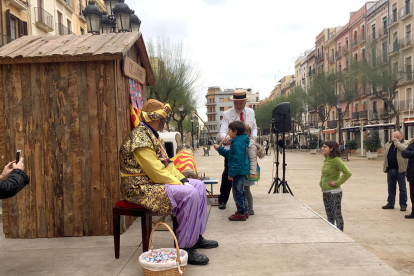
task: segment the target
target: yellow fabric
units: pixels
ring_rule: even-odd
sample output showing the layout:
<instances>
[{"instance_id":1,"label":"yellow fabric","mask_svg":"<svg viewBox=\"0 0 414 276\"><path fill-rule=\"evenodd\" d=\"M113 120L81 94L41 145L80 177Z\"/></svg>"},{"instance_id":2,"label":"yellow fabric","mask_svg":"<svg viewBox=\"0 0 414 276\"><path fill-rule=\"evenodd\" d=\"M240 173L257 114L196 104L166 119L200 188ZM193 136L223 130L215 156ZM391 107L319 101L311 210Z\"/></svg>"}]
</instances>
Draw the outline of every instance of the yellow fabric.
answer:
<instances>
[{"instance_id":1,"label":"yellow fabric","mask_svg":"<svg viewBox=\"0 0 414 276\"><path fill-rule=\"evenodd\" d=\"M184 178L171 163L167 168L164 165L157 157L156 152L149 148L137 148L133 153L136 160L143 170L153 183L166 184L175 184L181 185L180 179Z\"/></svg>"}]
</instances>

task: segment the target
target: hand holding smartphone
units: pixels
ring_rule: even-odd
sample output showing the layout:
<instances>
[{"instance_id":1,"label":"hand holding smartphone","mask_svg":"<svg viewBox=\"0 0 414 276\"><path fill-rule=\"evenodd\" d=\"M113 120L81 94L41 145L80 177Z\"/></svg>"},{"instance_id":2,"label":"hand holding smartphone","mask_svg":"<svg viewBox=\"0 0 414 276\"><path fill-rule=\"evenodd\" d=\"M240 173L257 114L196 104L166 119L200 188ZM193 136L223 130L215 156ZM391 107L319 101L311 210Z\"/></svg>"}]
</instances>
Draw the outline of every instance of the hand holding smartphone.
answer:
<instances>
[{"instance_id":1,"label":"hand holding smartphone","mask_svg":"<svg viewBox=\"0 0 414 276\"><path fill-rule=\"evenodd\" d=\"M17 150L16 155L16 165L20 160L21 150Z\"/></svg>"}]
</instances>

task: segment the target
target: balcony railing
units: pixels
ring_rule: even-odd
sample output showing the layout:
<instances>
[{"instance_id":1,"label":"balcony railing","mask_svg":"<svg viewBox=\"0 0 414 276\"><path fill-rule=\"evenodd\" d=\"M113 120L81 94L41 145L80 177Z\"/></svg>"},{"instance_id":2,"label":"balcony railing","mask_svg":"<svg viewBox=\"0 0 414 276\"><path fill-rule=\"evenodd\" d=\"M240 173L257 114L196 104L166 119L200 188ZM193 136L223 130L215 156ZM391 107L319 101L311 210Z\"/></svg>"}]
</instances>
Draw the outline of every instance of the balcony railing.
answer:
<instances>
[{"instance_id":1,"label":"balcony railing","mask_svg":"<svg viewBox=\"0 0 414 276\"><path fill-rule=\"evenodd\" d=\"M358 42L359 44L365 41L366 39L366 35L367 34L363 33L359 35L358 38Z\"/></svg>"},{"instance_id":2,"label":"balcony railing","mask_svg":"<svg viewBox=\"0 0 414 276\"><path fill-rule=\"evenodd\" d=\"M58 33L60 35L67 35L74 34L74 33L61 23L56 23L57 34Z\"/></svg>"},{"instance_id":3,"label":"balcony railing","mask_svg":"<svg viewBox=\"0 0 414 276\"><path fill-rule=\"evenodd\" d=\"M381 38L388 36L388 28L382 28L378 30L378 36Z\"/></svg>"},{"instance_id":4,"label":"balcony railing","mask_svg":"<svg viewBox=\"0 0 414 276\"><path fill-rule=\"evenodd\" d=\"M370 110L369 117L370 120L378 120L379 118L379 114L380 114L378 110Z\"/></svg>"},{"instance_id":5,"label":"balcony railing","mask_svg":"<svg viewBox=\"0 0 414 276\"><path fill-rule=\"evenodd\" d=\"M404 48L413 46L412 41L412 36L411 34L401 39L400 40L400 47L401 45L400 49L404 49Z\"/></svg>"},{"instance_id":6,"label":"balcony railing","mask_svg":"<svg viewBox=\"0 0 414 276\"><path fill-rule=\"evenodd\" d=\"M335 52L335 56L337 60L338 59L342 57L342 53L341 48L339 50Z\"/></svg>"},{"instance_id":7,"label":"balcony railing","mask_svg":"<svg viewBox=\"0 0 414 276\"><path fill-rule=\"evenodd\" d=\"M413 9L412 4L408 4L410 5L405 5L404 7L400 9L400 19L403 20L409 15L413 15L412 14Z\"/></svg>"},{"instance_id":8,"label":"balcony railing","mask_svg":"<svg viewBox=\"0 0 414 276\"><path fill-rule=\"evenodd\" d=\"M358 120L359 118L359 113L357 112L353 112L352 115L352 119L354 120Z\"/></svg>"},{"instance_id":9,"label":"balcony railing","mask_svg":"<svg viewBox=\"0 0 414 276\"><path fill-rule=\"evenodd\" d=\"M396 102L394 102L394 105L398 112L399 111L413 111L414 105L414 100L412 99L408 99L408 100Z\"/></svg>"},{"instance_id":10,"label":"balcony railing","mask_svg":"<svg viewBox=\"0 0 414 276\"><path fill-rule=\"evenodd\" d=\"M338 123L338 121L336 120L332 120L327 122L327 126L329 129L333 129L337 127Z\"/></svg>"},{"instance_id":11,"label":"balcony railing","mask_svg":"<svg viewBox=\"0 0 414 276\"><path fill-rule=\"evenodd\" d=\"M42 8L38 7L35 7L35 22L43 28L48 31L53 31L53 16L46 11Z\"/></svg>"},{"instance_id":12,"label":"balcony railing","mask_svg":"<svg viewBox=\"0 0 414 276\"><path fill-rule=\"evenodd\" d=\"M15 39L12 39L12 38L0 33L0 47L4 46L9 43L13 41Z\"/></svg>"},{"instance_id":13,"label":"balcony railing","mask_svg":"<svg viewBox=\"0 0 414 276\"><path fill-rule=\"evenodd\" d=\"M329 63L333 63L335 60L335 56L333 55L332 54L329 58Z\"/></svg>"},{"instance_id":14,"label":"balcony railing","mask_svg":"<svg viewBox=\"0 0 414 276\"><path fill-rule=\"evenodd\" d=\"M349 47L348 46L344 46L343 45L342 50L343 55L345 55L349 53Z\"/></svg>"},{"instance_id":15,"label":"balcony railing","mask_svg":"<svg viewBox=\"0 0 414 276\"><path fill-rule=\"evenodd\" d=\"M362 119L367 119L368 118L368 114L367 110L363 110L365 111L360 111L359 114L359 118Z\"/></svg>"},{"instance_id":16,"label":"balcony railing","mask_svg":"<svg viewBox=\"0 0 414 276\"><path fill-rule=\"evenodd\" d=\"M358 41L358 39L354 37L353 38L351 41L351 48L353 48L359 44Z\"/></svg>"},{"instance_id":17,"label":"balcony railing","mask_svg":"<svg viewBox=\"0 0 414 276\"><path fill-rule=\"evenodd\" d=\"M389 26L393 25L394 23L398 23L399 21L398 14L396 13L392 13L390 18L389 19Z\"/></svg>"},{"instance_id":18,"label":"balcony railing","mask_svg":"<svg viewBox=\"0 0 414 276\"><path fill-rule=\"evenodd\" d=\"M323 60L324 58L324 54L323 53L319 53L316 57L316 61L318 62Z\"/></svg>"},{"instance_id":19,"label":"balcony railing","mask_svg":"<svg viewBox=\"0 0 414 276\"><path fill-rule=\"evenodd\" d=\"M399 51L400 49L400 44L397 40L395 41L389 45L389 54L391 54Z\"/></svg>"}]
</instances>

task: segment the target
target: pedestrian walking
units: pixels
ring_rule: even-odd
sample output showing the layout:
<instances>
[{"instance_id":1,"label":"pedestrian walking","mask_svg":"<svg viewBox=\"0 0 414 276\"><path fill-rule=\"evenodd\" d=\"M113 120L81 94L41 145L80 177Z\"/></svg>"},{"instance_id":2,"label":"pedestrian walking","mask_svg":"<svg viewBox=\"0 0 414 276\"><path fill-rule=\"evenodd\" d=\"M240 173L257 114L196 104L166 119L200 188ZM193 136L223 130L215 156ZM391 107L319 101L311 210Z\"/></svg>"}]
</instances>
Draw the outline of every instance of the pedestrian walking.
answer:
<instances>
[{"instance_id":1,"label":"pedestrian walking","mask_svg":"<svg viewBox=\"0 0 414 276\"><path fill-rule=\"evenodd\" d=\"M267 137L263 142L263 148L265 151L267 157L268 154L268 144Z\"/></svg>"},{"instance_id":2,"label":"pedestrian walking","mask_svg":"<svg viewBox=\"0 0 414 276\"><path fill-rule=\"evenodd\" d=\"M383 170L387 175L388 193L387 204L381 208L384 209L394 209L395 200L396 194L396 186L398 181L399 189L399 197L400 211L406 211L407 203L407 194L405 178L405 174L408 164L408 160L404 158L401 153L407 148L408 142L403 139L403 134L399 131L395 131L392 136L392 140L385 144L385 154L383 164Z\"/></svg>"},{"instance_id":3,"label":"pedestrian walking","mask_svg":"<svg viewBox=\"0 0 414 276\"><path fill-rule=\"evenodd\" d=\"M233 101L233 108L229 109L223 113L223 118L221 123L220 132L220 139L225 140L223 143L224 148L228 150L230 147L231 142L227 134L229 129L229 124L234 121L239 121L243 122L251 127L252 131L252 136L255 140L257 137L257 128L256 124L255 113L253 109L246 107L246 101L248 98L245 89L237 89L233 91L233 96L229 99ZM220 189L220 194L218 198L219 204L219 209L223 210L226 209L226 205L229 198L230 192L232 189L232 182L228 178L228 170L229 172L228 160L229 159L225 158L224 163L224 170L222 174L221 184Z\"/></svg>"},{"instance_id":4,"label":"pedestrian walking","mask_svg":"<svg viewBox=\"0 0 414 276\"><path fill-rule=\"evenodd\" d=\"M324 161L321 172L320 186L323 194L323 200L327 216L327 220L334 225L336 221L337 228L343 231L344 227L344 222L341 209L342 191L341 185L351 177L351 172L341 159L341 155L338 143L334 141L326 141L322 147L322 153L325 158Z\"/></svg>"},{"instance_id":5,"label":"pedestrian walking","mask_svg":"<svg viewBox=\"0 0 414 276\"><path fill-rule=\"evenodd\" d=\"M406 149L401 152L403 158L408 158L408 164L406 172L406 176L407 180L409 183L410 193L410 197L412 205L412 211L409 215L405 215L406 220L407 219L413 219L414 217L414 137L413 137L410 142Z\"/></svg>"}]
</instances>

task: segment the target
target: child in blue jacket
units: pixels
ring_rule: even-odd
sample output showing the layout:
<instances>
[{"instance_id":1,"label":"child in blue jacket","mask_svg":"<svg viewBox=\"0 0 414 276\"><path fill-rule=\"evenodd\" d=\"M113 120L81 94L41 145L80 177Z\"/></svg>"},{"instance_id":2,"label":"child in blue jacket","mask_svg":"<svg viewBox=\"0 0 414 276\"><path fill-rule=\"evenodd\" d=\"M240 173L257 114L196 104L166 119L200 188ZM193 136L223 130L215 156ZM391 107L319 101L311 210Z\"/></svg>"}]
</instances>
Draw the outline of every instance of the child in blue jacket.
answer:
<instances>
[{"instance_id":1,"label":"child in blue jacket","mask_svg":"<svg viewBox=\"0 0 414 276\"><path fill-rule=\"evenodd\" d=\"M234 121L228 125L229 135L231 143L230 150L226 150L221 146L214 144L214 148L223 156L228 159L229 172L228 173L228 178L233 181L232 184L233 197L237 207L237 212L229 217L229 220L234 221L245 221L248 217L245 190L245 178L250 172L250 165L247 154L247 147L249 146L250 140L245 131L245 124L240 121Z\"/></svg>"}]
</instances>

